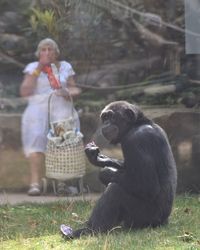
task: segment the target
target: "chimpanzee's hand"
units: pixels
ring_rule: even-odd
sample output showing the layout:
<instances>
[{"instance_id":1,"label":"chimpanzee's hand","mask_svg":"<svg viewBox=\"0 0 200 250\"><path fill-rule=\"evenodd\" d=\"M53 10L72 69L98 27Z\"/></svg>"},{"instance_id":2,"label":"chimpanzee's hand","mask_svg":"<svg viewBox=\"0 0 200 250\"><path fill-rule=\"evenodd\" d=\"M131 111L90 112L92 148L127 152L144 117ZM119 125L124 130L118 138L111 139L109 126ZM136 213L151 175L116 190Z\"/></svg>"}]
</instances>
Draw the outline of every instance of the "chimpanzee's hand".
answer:
<instances>
[{"instance_id":1,"label":"chimpanzee's hand","mask_svg":"<svg viewBox=\"0 0 200 250\"><path fill-rule=\"evenodd\" d=\"M103 167L105 167L107 164L107 160L108 162L109 158L101 154L100 153L99 147L93 142L89 143L88 143L85 148L85 152L87 156L87 157L90 162L91 163L96 166Z\"/></svg>"},{"instance_id":2,"label":"chimpanzee's hand","mask_svg":"<svg viewBox=\"0 0 200 250\"><path fill-rule=\"evenodd\" d=\"M118 169L123 169L124 167L123 161L118 160L114 159L113 159L102 154L100 154L100 151L98 146L93 142L89 143L88 143L85 148L85 152L89 161L94 165L102 168L107 166L108 167L112 167Z\"/></svg>"},{"instance_id":3,"label":"chimpanzee's hand","mask_svg":"<svg viewBox=\"0 0 200 250\"><path fill-rule=\"evenodd\" d=\"M92 163L93 165L97 165L97 158L100 151L99 150L99 149L94 142L90 142L92 143L88 143L85 148L85 152L87 157L91 164Z\"/></svg>"}]
</instances>

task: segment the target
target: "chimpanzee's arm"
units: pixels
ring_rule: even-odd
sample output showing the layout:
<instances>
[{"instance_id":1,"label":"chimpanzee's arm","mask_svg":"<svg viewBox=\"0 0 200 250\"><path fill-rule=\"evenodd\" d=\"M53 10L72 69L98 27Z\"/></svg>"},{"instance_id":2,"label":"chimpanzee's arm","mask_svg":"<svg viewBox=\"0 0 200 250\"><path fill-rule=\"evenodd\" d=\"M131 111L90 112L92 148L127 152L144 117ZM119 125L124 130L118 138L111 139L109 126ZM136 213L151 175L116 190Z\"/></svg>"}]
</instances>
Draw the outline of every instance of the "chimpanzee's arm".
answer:
<instances>
[{"instance_id":1,"label":"chimpanzee's arm","mask_svg":"<svg viewBox=\"0 0 200 250\"><path fill-rule=\"evenodd\" d=\"M124 166L124 162L116 159L110 158L102 154L100 154L99 148L96 146L94 142L87 144L85 148L85 152L89 161L94 165L102 168L107 166L108 167L112 167L118 169L123 169Z\"/></svg>"},{"instance_id":2,"label":"chimpanzee's arm","mask_svg":"<svg viewBox=\"0 0 200 250\"><path fill-rule=\"evenodd\" d=\"M121 159L121 161L113 158L110 158L102 154L98 154L97 159L97 161L100 167L105 167L105 166L109 167L113 167L114 168L119 169L119 170L124 168L124 163Z\"/></svg>"}]
</instances>

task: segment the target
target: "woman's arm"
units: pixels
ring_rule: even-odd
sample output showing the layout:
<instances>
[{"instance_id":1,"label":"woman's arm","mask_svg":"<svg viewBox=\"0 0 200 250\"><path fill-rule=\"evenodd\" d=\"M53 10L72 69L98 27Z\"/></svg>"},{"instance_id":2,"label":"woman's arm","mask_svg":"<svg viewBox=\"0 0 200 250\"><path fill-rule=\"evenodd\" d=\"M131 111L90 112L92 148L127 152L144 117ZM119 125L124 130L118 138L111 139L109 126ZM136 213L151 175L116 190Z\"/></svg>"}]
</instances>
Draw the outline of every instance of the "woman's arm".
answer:
<instances>
[{"instance_id":1,"label":"woman's arm","mask_svg":"<svg viewBox=\"0 0 200 250\"><path fill-rule=\"evenodd\" d=\"M20 95L23 97L27 97L33 95L34 91L34 90L36 86L37 79L41 72L44 66L49 64L51 62L46 54L41 54L39 60L38 64L34 71L30 74L30 73L25 74L24 79L20 87Z\"/></svg>"},{"instance_id":2,"label":"woman's arm","mask_svg":"<svg viewBox=\"0 0 200 250\"><path fill-rule=\"evenodd\" d=\"M37 67L32 73L33 74L25 74L23 81L20 87L20 95L23 97L27 97L33 95L34 91L34 90L36 86L37 79L41 72L43 66L44 65L39 62L38 66Z\"/></svg>"},{"instance_id":3,"label":"woman's arm","mask_svg":"<svg viewBox=\"0 0 200 250\"><path fill-rule=\"evenodd\" d=\"M81 93L81 89L77 87L73 76L70 76L67 81L67 85L69 92L72 97L76 97L80 95Z\"/></svg>"},{"instance_id":4,"label":"woman's arm","mask_svg":"<svg viewBox=\"0 0 200 250\"><path fill-rule=\"evenodd\" d=\"M37 78L39 76L37 76L33 74L26 74L24 77L24 79L20 87L20 95L23 97L27 97L33 95L36 84Z\"/></svg>"},{"instance_id":5,"label":"woman's arm","mask_svg":"<svg viewBox=\"0 0 200 250\"><path fill-rule=\"evenodd\" d=\"M57 95L65 97L66 100L70 99L69 96L69 95L74 98L78 97L80 95L81 91L81 89L77 87L73 76L70 76L67 81L67 88L63 89L58 89L56 92Z\"/></svg>"}]
</instances>

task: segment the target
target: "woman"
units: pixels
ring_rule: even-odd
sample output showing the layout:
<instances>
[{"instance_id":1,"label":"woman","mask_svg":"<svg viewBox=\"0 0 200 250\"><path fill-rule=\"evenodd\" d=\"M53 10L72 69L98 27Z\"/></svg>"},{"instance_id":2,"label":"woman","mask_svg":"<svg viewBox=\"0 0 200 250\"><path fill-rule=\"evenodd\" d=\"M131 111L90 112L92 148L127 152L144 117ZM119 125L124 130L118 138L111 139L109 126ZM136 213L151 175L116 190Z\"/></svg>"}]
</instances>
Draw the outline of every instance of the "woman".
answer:
<instances>
[{"instance_id":1,"label":"woman","mask_svg":"<svg viewBox=\"0 0 200 250\"><path fill-rule=\"evenodd\" d=\"M61 120L71 115L72 108L72 104L69 99L69 94L73 97L78 96L81 92L79 88L77 88L73 77L75 73L74 72L71 65L65 61L59 61L58 59L60 52L58 46L55 41L49 38L47 38L40 41L35 54L38 59L38 61L30 63L24 69L25 76L20 88L20 93L22 97L28 97L28 105L23 115L22 122L22 140L24 152L30 163L30 187L28 191L28 195L40 195L41 190L39 185L42 171L44 168L45 152L47 141L47 136L49 124L48 123L48 100L51 93L54 93L51 101L51 122ZM46 69L45 68L53 63L56 66L59 78L59 84L61 88L53 89L50 83ZM78 114L76 112L76 128L80 129Z\"/></svg>"}]
</instances>

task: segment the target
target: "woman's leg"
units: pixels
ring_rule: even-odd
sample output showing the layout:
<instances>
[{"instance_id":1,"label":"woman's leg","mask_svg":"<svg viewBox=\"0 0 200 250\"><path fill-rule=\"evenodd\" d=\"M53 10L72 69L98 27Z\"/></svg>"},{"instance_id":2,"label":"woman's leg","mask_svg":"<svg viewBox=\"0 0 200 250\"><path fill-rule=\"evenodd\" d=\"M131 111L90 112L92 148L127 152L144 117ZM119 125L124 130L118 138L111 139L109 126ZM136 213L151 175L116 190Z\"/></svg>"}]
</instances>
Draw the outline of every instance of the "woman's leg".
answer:
<instances>
[{"instance_id":1,"label":"woman's leg","mask_svg":"<svg viewBox=\"0 0 200 250\"><path fill-rule=\"evenodd\" d=\"M44 173L44 165L45 157L44 153L38 152L34 152L36 153L31 153L29 157L30 173L30 188L28 192L29 195L39 195L40 193L40 185L39 185L41 178Z\"/></svg>"}]
</instances>

